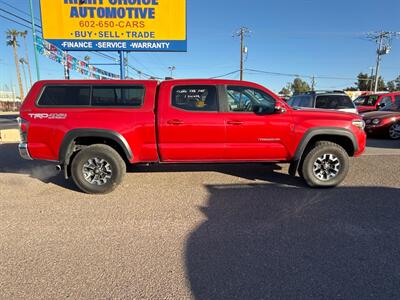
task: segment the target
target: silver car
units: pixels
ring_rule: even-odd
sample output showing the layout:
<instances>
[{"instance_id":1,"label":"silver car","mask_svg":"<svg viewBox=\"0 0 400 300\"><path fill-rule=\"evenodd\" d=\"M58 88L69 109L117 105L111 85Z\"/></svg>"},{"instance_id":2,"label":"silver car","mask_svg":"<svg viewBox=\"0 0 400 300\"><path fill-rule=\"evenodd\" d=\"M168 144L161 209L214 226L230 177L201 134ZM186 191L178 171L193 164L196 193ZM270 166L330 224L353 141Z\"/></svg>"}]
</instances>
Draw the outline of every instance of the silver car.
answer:
<instances>
[{"instance_id":1,"label":"silver car","mask_svg":"<svg viewBox=\"0 0 400 300\"><path fill-rule=\"evenodd\" d=\"M309 92L302 94L295 95L289 99L287 103L291 106L295 108L308 108L327 109L340 111L358 114L358 112L355 105L349 96L347 96L344 92L338 91L328 92L330 91L316 91L312 92Z\"/></svg>"}]
</instances>

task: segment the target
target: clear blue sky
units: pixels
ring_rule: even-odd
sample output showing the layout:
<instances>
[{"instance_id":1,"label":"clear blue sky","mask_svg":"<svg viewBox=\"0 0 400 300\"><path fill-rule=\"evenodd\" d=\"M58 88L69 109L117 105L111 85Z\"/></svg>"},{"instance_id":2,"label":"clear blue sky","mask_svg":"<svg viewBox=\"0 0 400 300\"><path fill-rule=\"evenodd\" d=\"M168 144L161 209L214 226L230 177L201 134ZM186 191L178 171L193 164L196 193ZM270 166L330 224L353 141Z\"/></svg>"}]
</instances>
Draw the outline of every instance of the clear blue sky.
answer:
<instances>
[{"instance_id":1,"label":"clear blue sky","mask_svg":"<svg viewBox=\"0 0 400 300\"><path fill-rule=\"evenodd\" d=\"M169 76L168 66L176 65L175 77L211 77L238 70L239 66L239 40L231 35L242 26L248 27L252 32L246 43L249 50L246 64L247 68L284 73L353 78L360 72L369 72L369 67L375 66L375 58L376 44L362 38L364 33L381 30L400 31L400 0L337 0L333 1L313 0L257 0L237 1L187 0L188 10L188 53L130 53L130 64L143 71L161 77ZM16 78L11 47L5 47L5 30L12 28L23 31L24 27L0 18L0 31L3 35L4 42L0 43L0 90L6 85L16 85ZM393 41L393 51L383 59L382 74L385 80L391 80L400 75L400 39ZM278 92L288 82L294 79L290 77L254 74L249 72L244 75L246 80L258 82ZM63 78L63 67L41 56L40 61L42 79ZM23 17L28 17L20 12L12 9L3 2L11 4L21 11L29 12L28 0L19 0L15 1L1 0L0 7ZM318 79L316 88L342 88L352 85L352 80L336 80ZM110 62L93 54L89 54L92 58L92 62ZM35 5L35 15L39 18L39 0L33 0ZM72 52L76 57L82 58L88 53L80 52ZM118 67L109 66L103 68L118 73ZM34 67L33 51L31 46L30 61ZM80 74L72 72L72 78L81 78ZM238 78L238 73L227 78ZM21 47L20 56L24 55ZM109 53L116 57L116 53Z\"/></svg>"}]
</instances>

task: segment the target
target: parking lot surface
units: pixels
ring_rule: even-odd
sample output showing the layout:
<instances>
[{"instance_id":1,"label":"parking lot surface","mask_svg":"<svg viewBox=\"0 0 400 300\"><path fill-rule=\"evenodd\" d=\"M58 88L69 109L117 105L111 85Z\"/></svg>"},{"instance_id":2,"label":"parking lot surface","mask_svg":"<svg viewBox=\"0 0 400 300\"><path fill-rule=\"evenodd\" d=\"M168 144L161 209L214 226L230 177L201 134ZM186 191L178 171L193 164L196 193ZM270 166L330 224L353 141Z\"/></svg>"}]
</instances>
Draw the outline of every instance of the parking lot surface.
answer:
<instances>
[{"instance_id":1,"label":"parking lot surface","mask_svg":"<svg viewBox=\"0 0 400 300\"><path fill-rule=\"evenodd\" d=\"M15 144L0 144L0 299L7 299L210 299L400 299L400 141L371 140L365 156L352 160L349 176L341 186L334 189L308 189L301 179L287 176L287 165L246 164L242 165L199 165L143 166L130 168L122 186L110 195L93 196L80 193L70 181L66 182L50 163L23 161L18 156Z\"/></svg>"},{"instance_id":2,"label":"parking lot surface","mask_svg":"<svg viewBox=\"0 0 400 300\"><path fill-rule=\"evenodd\" d=\"M19 115L20 114L0 114L0 130L7 129L17 129L18 127L17 119Z\"/></svg>"}]
</instances>

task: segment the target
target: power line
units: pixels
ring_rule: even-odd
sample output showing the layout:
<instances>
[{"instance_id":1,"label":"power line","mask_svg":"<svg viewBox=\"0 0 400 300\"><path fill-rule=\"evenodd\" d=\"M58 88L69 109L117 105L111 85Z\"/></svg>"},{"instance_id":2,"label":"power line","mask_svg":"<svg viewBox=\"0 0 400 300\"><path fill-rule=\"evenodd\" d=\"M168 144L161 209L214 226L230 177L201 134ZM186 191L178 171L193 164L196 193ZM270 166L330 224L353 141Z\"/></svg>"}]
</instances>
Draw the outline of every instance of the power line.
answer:
<instances>
[{"instance_id":1,"label":"power line","mask_svg":"<svg viewBox=\"0 0 400 300\"><path fill-rule=\"evenodd\" d=\"M2 4L7 6L8 7L12 8L12 9L21 13L29 17L30 17L30 14L9 4L4 1L0 0L0 4L1 2ZM42 21L39 18L35 17L35 19L40 22Z\"/></svg>"},{"instance_id":2,"label":"power line","mask_svg":"<svg viewBox=\"0 0 400 300\"><path fill-rule=\"evenodd\" d=\"M225 77L231 75L235 74L241 71L239 70L235 70L237 71L230 72L225 74L212 77L209 78L212 79L216 79Z\"/></svg>"},{"instance_id":3,"label":"power line","mask_svg":"<svg viewBox=\"0 0 400 300\"><path fill-rule=\"evenodd\" d=\"M368 81L369 79L352 78L346 77L341 77L325 76L321 76L307 75L301 74L285 73L266 71L262 70L250 69L245 69L245 71L248 71L256 73L261 73L271 75L281 76L290 77L298 77L312 79L320 79L339 80L363 80Z\"/></svg>"},{"instance_id":4,"label":"power line","mask_svg":"<svg viewBox=\"0 0 400 300\"><path fill-rule=\"evenodd\" d=\"M0 11L2 11L2 12L12 16L18 19L28 23L28 24L32 24L30 23L32 22L24 18L12 13L5 10L1 8L0 7ZM35 25L36 27L41 28L43 28L39 25Z\"/></svg>"},{"instance_id":5,"label":"power line","mask_svg":"<svg viewBox=\"0 0 400 300\"><path fill-rule=\"evenodd\" d=\"M145 73L138 69L137 69L134 67L130 65L128 65L129 68L133 70L138 74L143 75L147 77L156 79L160 79L160 80L164 78L157 77L146 73Z\"/></svg>"},{"instance_id":6,"label":"power line","mask_svg":"<svg viewBox=\"0 0 400 300\"><path fill-rule=\"evenodd\" d=\"M11 19L5 16L1 15L0 16L0 17L6 20L10 21L26 28L31 29L29 26L19 22Z\"/></svg>"}]
</instances>

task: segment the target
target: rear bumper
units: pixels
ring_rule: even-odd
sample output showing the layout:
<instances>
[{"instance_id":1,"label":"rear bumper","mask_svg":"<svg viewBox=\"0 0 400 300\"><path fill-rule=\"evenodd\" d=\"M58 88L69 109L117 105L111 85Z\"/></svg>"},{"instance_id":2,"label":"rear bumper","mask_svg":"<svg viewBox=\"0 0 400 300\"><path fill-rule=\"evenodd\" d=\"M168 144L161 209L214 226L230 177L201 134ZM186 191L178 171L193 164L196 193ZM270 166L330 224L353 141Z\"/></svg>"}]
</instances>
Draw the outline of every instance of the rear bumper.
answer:
<instances>
[{"instance_id":1,"label":"rear bumper","mask_svg":"<svg viewBox=\"0 0 400 300\"><path fill-rule=\"evenodd\" d=\"M31 158L29 151L28 150L28 144L26 143L20 143L18 146L19 153L22 158L28 160L32 160L32 156Z\"/></svg>"}]
</instances>

